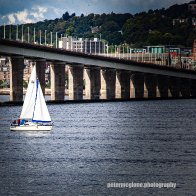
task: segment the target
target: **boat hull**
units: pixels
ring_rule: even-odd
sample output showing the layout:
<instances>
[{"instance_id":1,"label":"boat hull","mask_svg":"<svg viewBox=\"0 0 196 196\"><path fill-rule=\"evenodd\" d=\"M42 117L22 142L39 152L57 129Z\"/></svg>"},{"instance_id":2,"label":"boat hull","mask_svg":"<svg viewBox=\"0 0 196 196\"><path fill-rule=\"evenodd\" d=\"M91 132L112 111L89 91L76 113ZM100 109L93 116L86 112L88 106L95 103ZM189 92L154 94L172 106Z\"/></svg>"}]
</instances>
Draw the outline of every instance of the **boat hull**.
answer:
<instances>
[{"instance_id":1,"label":"boat hull","mask_svg":"<svg viewBox=\"0 0 196 196\"><path fill-rule=\"evenodd\" d=\"M10 130L13 131L51 131L52 127L51 125L21 125L19 126L10 126Z\"/></svg>"}]
</instances>

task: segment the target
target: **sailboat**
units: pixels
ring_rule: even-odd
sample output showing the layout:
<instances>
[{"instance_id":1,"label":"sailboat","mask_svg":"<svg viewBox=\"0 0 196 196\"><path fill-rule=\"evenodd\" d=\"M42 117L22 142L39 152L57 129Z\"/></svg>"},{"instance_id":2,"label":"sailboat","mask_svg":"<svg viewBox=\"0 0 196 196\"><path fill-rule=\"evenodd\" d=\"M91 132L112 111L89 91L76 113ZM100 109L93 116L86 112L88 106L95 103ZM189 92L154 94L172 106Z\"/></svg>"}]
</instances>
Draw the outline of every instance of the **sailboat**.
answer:
<instances>
[{"instance_id":1,"label":"sailboat","mask_svg":"<svg viewBox=\"0 0 196 196\"><path fill-rule=\"evenodd\" d=\"M10 130L15 131L50 131L52 128L52 124L50 115L48 109L46 105L45 99L42 92L39 80L38 79L36 73L36 66L34 66L32 70L31 76L29 82L25 98L20 117L18 120L18 122L14 121L10 126Z\"/></svg>"}]
</instances>

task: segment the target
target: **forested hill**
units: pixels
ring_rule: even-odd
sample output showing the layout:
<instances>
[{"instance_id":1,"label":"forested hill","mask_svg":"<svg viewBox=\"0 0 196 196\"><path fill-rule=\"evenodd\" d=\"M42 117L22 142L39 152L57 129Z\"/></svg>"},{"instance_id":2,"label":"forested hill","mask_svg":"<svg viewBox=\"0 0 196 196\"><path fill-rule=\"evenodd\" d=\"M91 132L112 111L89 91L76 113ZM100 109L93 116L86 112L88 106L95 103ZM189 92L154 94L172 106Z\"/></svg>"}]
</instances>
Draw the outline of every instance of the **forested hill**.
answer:
<instances>
[{"instance_id":1,"label":"forested hill","mask_svg":"<svg viewBox=\"0 0 196 196\"><path fill-rule=\"evenodd\" d=\"M196 27L194 24L194 18L196 23L196 14L188 10L188 4L177 5L177 4L165 9L150 10L147 12L143 12L133 15L128 13L122 14L111 13L109 14L90 14L86 16L82 15L77 17L75 13L71 14L65 12L61 18L57 18L54 20L46 20L32 24L27 24L23 25L25 35L27 38L27 27L29 27L32 35L34 27L37 31L42 29L42 41L44 41L44 33L47 29L47 40L49 43L50 37L50 32L58 32L58 37L66 35L85 38L100 37L108 41L109 43L114 45L126 43L134 47L138 47L146 45L160 45L158 44L182 45L192 47L193 40L196 38ZM16 37L16 26L11 26L12 37ZM3 37L3 26L1 26L0 30L1 37ZM35 33L37 42L39 38L39 33ZM19 31L19 38L21 33L21 25L18 27ZM6 35L8 36L10 31L8 26ZM196 3L196 1L193 1L189 3Z\"/></svg>"}]
</instances>

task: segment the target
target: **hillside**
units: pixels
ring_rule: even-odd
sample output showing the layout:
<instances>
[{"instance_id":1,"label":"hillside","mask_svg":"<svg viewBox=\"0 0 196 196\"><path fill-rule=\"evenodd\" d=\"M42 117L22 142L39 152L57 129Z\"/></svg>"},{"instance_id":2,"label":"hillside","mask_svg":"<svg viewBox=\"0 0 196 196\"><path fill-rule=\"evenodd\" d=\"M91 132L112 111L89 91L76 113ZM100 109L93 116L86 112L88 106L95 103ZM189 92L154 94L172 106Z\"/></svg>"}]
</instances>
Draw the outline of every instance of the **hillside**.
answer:
<instances>
[{"instance_id":1,"label":"hillside","mask_svg":"<svg viewBox=\"0 0 196 196\"><path fill-rule=\"evenodd\" d=\"M138 47L146 45L156 45L163 44L167 45L169 44L182 45L192 47L193 40L196 38L196 29L194 25L196 22L194 19L196 15L188 9L188 4L184 4L180 5L173 5L167 9L151 10L133 15L128 13L124 14L117 14L113 13L107 14L93 14L77 16L73 13L71 15L66 11L61 18L57 18L54 20L46 20L32 24L23 24L24 40L27 40L27 30L29 26L31 36L30 38L33 42L33 29L36 28L36 41L39 41L39 34L38 30L42 30L42 42L44 42L44 34L46 29L47 37L47 43L50 43L50 32L53 32L53 36L55 37L55 33L58 32L58 37L65 36L65 35L85 38L100 37L115 45L126 43L133 47ZM6 26L6 38L10 37L14 39L16 38L16 26L12 25L10 26ZM18 25L19 33L19 40L21 37L22 25ZM0 28L0 36L3 37L3 25ZM195 1L190 3L196 3Z\"/></svg>"}]
</instances>

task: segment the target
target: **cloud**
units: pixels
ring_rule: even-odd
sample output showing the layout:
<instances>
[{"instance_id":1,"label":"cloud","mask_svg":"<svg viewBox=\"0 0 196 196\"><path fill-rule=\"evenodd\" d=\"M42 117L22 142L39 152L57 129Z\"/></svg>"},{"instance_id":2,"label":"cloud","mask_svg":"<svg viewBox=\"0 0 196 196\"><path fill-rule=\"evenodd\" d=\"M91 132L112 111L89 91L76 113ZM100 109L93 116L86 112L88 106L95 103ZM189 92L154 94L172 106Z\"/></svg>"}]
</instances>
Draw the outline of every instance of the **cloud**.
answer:
<instances>
[{"instance_id":1,"label":"cloud","mask_svg":"<svg viewBox=\"0 0 196 196\"><path fill-rule=\"evenodd\" d=\"M33 16L37 21L45 19L44 18L44 14L49 10L45 7L37 6L33 8L32 9L32 10L29 15Z\"/></svg>"},{"instance_id":2,"label":"cloud","mask_svg":"<svg viewBox=\"0 0 196 196\"><path fill-rule=\"evenodd\" d=\"M123 0L121 1L126 2L127 5L130 5L136 8L138 9L136 10L142 10L140 11L144 10L146 11L150 9L156 9L163 8L163 7L167 8L172 5L177 4L181 4L190 2L190 0L166 0L162 1L158 0L145 0L147 1L139 0L134 1L130 0L132 1L127 0ZM117 0L113 0L115 1Z\"/></svg>"},{"instance_id":3,"label":"cloud","mask_svg":"<svg viewBox=\"0 0 196 196\"><path fill-rule=\"evenodd\" d=\"M9 14L7 17L9 21L9 24L14 24L16 20L15 19L14 14Z\"/></svg>"},{"instance_id":4,"label":"cloud","mask_svg":"<svg viewBox=\"0 0 196 196\"><path fill-rule=\"evenodd\" d=\"M7 17L7 19L9 23L9 24L22 23L31 23L43 20L45 17L45 15L43 14L47 13L47 9L48 10L46 7L36 6L31 9L32 10L25 9L21 11L15 12L17 13L12 13L4 16L1 18L6 19Z\"/></svg>"},{"instance_id":5,"label":"cloud","mask_svg":"<svg viewBox=\"0 0 196 196\"><path fill-rule=\"evenodd\" d=\"M0 24L4 23L28 23L35 22L46 19L50 19L59 18L67 11L70 13L76 13L76 15L93 13L97 14L114 12L117 13L130 13L134 14L138 12L147 11L150 9L159 9L164 7L167 8L174 4L178 4L187 3L192 0L166 0L162 1L158 0L102 0L30 0L26 1L22 0L0 0Z\"/></svg>"},{"instance_id":6,"label":"cloud","mask_svg":"<svg viewBox=\"0 0 196 196\"><path fill-rule=\"evenodd\" d=\"M29 13L28 10L24 9L26 10L24 10L20 12L18 12L14 14L16 17L19 23L32 23L33 21L34 20L30 19L28 13Z\"/></svg>"},{"instance_id":7,"label":"cloud","mask_svg":"<svg viewBox=\"0 0 196 196\"><path fill-rule=\"evenodd\" d=\"M49 8L52 9L56 15L62 14L61 15L64 13L64 10L59 8L51 7Z\"/></svg>"}]
</instances>

